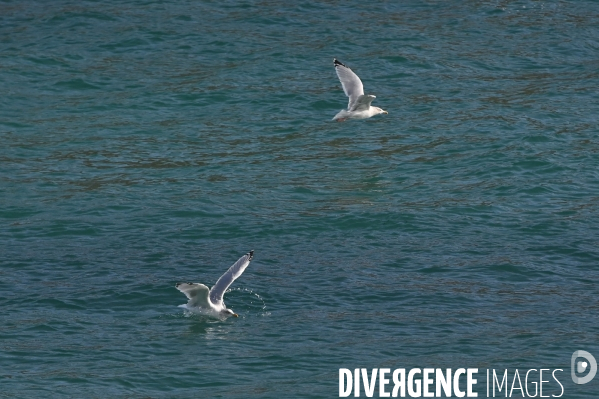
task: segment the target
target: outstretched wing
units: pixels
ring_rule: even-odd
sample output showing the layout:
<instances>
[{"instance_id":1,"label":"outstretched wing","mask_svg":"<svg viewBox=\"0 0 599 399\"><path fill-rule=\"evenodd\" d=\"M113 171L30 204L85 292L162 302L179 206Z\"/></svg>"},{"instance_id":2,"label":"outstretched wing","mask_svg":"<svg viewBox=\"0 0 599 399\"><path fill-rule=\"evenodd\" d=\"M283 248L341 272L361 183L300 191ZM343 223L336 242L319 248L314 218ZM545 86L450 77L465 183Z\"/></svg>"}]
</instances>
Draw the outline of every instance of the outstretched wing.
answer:
<instances>
[{"instance_id":1,"label":"outstretched wing","mask_svg":"<svg viewBox=\"0 0 599 399\"><path fill-rule=\"evenodd\" d=\"M217 306L222 304L224 293L228 288L244 271L253 257L253 250L243 256L234 264L228 269L226 273L221 276L210 291L210 299L213 304Z\"/></svg>"},{"instance_id":2,"label":"outstretched wing","mask_svg":"<svg viewBox=\"0 0 599 399\"><path fill-rule=\"evenodd\" d=\"M350 110L353 108L358 98L364 94L363 85L360 79L352 70L336 59L334 59L334 63L336 71L345 93L349 97L348 110Z\"/></svg>"},{"instance_id":3,"label":"outstretched wing","mask_svg":"<svg viewBox=\"0 0 599 399\"><path fill-rule=\"evenodd\" d=\"M377 97L373 95L361 95L357 100L353 107L350 111L358 111L367 110L370 108L372 101Z\"/></svg>"},{"instance_id":4,"label":"outstretched wing","mask_svg":"<svg viewBox=\"0 0 599 399\"><path fill-rule=\"evenodd\" d=\"M176 288L183 293L184 293L189 300L187 305L191 307L200 307L210 309L211 307L209 300L209 288L203 284L197 283L177 283Z\"/></svg>"}]
</instances>

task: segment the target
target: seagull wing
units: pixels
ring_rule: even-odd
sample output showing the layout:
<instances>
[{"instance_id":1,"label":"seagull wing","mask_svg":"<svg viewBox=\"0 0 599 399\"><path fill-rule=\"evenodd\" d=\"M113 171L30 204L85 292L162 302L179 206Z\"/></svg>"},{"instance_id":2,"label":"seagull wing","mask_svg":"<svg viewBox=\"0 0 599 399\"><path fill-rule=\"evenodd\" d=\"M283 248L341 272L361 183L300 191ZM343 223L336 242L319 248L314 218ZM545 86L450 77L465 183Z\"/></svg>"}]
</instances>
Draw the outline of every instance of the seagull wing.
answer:
<instances>
[{"instance_id":1,"label":"seagull wing","mask_svg":"<svg viewBox=\"0 0 599 399\"><path fill-rule=\"evenodd\" d=\"M345 93L349 97L348 110L352 109L360 96L364 95L363 85L359 77L349 68L340 62L336 59L334 59L334 63L336 71Z\"/></svg>"},{"instance_id":2,"label":"seagull wing","mask_svg":"<svg viewBox=\"0 0 599 399\"><path fill-rule=\"evenodd\" d=\"M245 270L253 257L253 250L243 256L234 264L228 269L226 273L221 276L210 291L210 299L213 304L217 306L222 305L224 293L228 288Z\"/></svg>"},{"instance_id":3,"label":"seagull wing","mask_svg":"<svg viewBox=\"0 0 599 399\"><path fill-rule=\"evenodd\" d=\"M183 293L184 293L189 300L187 305L191 307L200 307L210 309L211 305L209 299L209 288L203 284L197 283L176 283L176 288Z\"/></svg>"},{"instance_id":4,"label":"seagull wing","mask_svg":"<svg viewBox=\"0 0 599 399\"><path fill-rule=\"evenodd\" d=\"M360 111L367 110L370 108L372 101L377 97L373 95L361 95L354 104L352 109L349 110L352 111Z\"/></svg>"}]
</instances>

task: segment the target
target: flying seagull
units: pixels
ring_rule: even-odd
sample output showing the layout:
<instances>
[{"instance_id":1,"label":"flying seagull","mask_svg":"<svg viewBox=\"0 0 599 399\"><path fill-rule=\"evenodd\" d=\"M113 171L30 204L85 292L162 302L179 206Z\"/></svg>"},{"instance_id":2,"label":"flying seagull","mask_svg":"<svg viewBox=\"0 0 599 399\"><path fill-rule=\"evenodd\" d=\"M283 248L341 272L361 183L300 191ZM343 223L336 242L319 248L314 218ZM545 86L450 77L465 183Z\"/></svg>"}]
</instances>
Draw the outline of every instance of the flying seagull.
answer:
<instances>
[{"instance_id":1,"label":"flying seagull","mask_svg":"<svg viewBox=\"0 0 599 399\"><path fill-rule=\"evenodd\" d=\"M340 122L350 119L362 119L369 118L375 115L382 114L388 114L388 112L378 107L371 106L372 101L377 97L373 95L364 95L363 85L359 77L348 67L336 59L334 59L334 63L336 71L345 93L349 98L347 110L340 111L332 120Z\"/></svg>"},{"instance_id":2,"label":"flying seagull","mask_svg":"<svg viewBox=\"0 0 599 399\"><path fill-rule=\"evenodd\" d=\"M252 260L254 251L253 250L243 256L236 262L222 275L210 290L206 285L198 283L177 283L176 288L187 296L189 300L187 304L182 306L189 308L199 308L213 315L226 317L233 316L238 317L238 315L231 310L226 308L223 298L225 292L229 287L244 271Z\"/></svg>"}]
</instances>

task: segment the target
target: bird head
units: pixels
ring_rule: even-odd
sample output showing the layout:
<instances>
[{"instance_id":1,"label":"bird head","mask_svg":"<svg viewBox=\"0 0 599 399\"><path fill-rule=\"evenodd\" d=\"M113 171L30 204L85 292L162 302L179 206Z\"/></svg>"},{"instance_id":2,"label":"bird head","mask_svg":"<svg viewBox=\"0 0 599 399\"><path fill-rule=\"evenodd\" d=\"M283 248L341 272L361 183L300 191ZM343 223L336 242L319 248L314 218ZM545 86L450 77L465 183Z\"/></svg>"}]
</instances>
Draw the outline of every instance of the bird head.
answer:
<instances>
[{"instance_id":1,"label":"bird head","mask_svg":"<svg viewBox=\"0 0 599 399\"><path fill-rule=\"evenodd\" d=\"M230 317L230 316L239 317L238 314L234 313L232 310L228 309L224 309L220 312L225 316Z\"/></svg>"}]
</instances>

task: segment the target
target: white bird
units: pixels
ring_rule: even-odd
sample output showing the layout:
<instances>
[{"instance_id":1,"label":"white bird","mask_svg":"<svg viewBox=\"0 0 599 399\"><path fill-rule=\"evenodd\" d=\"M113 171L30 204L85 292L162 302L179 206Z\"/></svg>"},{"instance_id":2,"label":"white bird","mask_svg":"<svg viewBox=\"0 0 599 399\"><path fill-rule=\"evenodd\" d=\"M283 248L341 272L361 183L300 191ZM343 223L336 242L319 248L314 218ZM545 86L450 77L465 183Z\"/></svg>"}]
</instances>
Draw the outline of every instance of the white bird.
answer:
<instances>
[{"instance_id":1,"label":"white bird","mask_svg":"<svg viewBox=\"0 0 599 399\"><path fill-rule=\"evenodd\" d=\"M363 85L359 77L348 67L336 59L334 59L334 63L336 71L345 93L349 98L347 110L340 111L332 120L340 122L350 119L362 119L369 118L375 115L382 114L388 114L388 112L378 107L371 106L372 101L377 97L373 95L364 95Z\"/></svg>"},{"instance_id":2,"label":"white bird","mask_svg":"<svg viewBox=\"0 0 599 399\"><path fill-rule=\"evenodd\" d=\"M222 275L210 290L206 285L198 283L177 283L176 288L187 296L189 300L187 304L182 306L189 308L198 308L215 316L222 316L226 317L233 316L238 317L238 315L231 310L226 308L223 299L225 292L234 281L242 274L249 264L253 257L253 250L243 256L236 262Z\"/></svg>"}]
</instances>

